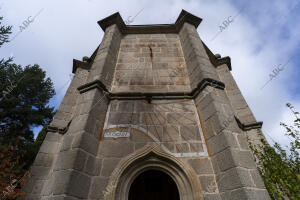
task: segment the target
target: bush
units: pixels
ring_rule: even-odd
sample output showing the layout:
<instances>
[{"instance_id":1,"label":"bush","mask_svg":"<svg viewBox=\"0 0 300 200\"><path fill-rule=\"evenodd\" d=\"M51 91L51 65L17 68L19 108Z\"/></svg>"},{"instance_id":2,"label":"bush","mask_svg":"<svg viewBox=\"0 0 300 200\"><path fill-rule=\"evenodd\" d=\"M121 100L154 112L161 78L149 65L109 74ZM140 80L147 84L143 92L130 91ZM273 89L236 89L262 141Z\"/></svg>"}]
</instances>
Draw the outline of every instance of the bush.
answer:
<instances>
[{"instance_id":1,"label":"bush","mask_svg":"<svg viewBox=\"0 0 300 200\"><path fill-rule=\"evenodd\" d=\"M264 181L266 187L272 199L283 199L300 200L300 164L299 159L300 139L299 135L300 123L299 113L293 110L293 106L287 103L287 106L292 112L295 116L294 124L293 126L289 126L284 123L279 124L284 127L286 131L285 135L291 140L288 152L277 142L271 147L264 138L260 129L258 133L261 137L261 144L254 144L250 142L249 137L248 140L249 144L254 154L255 160L258 165L258 169Z\"/></svg>"}]
</instances>

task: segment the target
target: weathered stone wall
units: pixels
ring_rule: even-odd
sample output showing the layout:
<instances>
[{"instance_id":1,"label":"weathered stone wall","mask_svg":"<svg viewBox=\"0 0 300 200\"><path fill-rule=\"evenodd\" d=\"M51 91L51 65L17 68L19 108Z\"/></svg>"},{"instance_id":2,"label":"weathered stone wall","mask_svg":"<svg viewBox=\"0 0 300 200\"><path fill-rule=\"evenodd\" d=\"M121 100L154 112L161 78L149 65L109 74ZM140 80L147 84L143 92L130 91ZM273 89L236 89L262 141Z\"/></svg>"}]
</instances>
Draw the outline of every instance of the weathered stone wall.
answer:
<instances>
[{"instance_id":1,"label":"weathered stone wall","mask_svg":"<svg viewBox=\"0 0 300 200\"><path fill-rule=\"evenodd\" d=\"M226 93L229 99L234 111L237 116L241 121L242 122L246 124L256 122L256 120L253 114L244 98L235 81L232 75L227 66L228 65L222 64L224 65L218 66L217 71L219 75L221 81L225 83L226 87L225 88Z\"/></svg>"},{"instance_id":2,"label":"weathered stone wall","mask_svg":"<svg viewBox=\"0 0 300 200\"><path fill-rule=\"evenodd\" d=\"M185 62L181 47L180 40L178 34L128 34L123 37L121 41L114 79L112 92L180 92L190 92L189 80L187 74Z\"/></svg>"},{"instance_id":3,"label":"weathered stone wall","mask_svg":"<svg viewBox=\"0 0 300 200\"><path fill-rule=\"evenodd\" d=\"M27 194L27 199L39 199L43 195L44 195L43 191L49 188L50 180L52 176L53 172L61 145L64 137L58 132L48 132L31 169L30 175L31 177L29 181L24 189ZM77 102L80 95L77 89L80 85L84 84L86 80L88 74L86 70L78 69L69 87L59 108L55 115L53 120L50 126L56 127L62 129L68 126L68 124L71 120L74 115L74 110L75 112Z\"/></svg>"},{"instance_id":4,"label":"weathered stone wall","mask_svg":"<svg viewBox=\"0 0 300 200\"><path fill-rule=\"evenodd\" d=\"M95 80L108 77L109 70L115 70L111 66L112 58L110 54L116 55L119 48L116 37L121 36L116 26L112 26L107 29L103 40L98 49L90 70L78 68L60 107L56 114L52 123L51 122L52 131L48 132L45 140L38 154L30 173L31 177L25 189L27 193L27 199L64 199L69 197L71 199L87 199L89 194L90 187L93 182L92 177L97 174L101 167L101 161L96 158L99 144L100 131L103 126L108 103L108 99L103 91L96 88L84 92L80 94L78 87ZM111 85L112 78L107 82L104 84Z\"/></svg>"},{"instance_id":5,"label":"weathered stone wall","mask_svg":"<svg viewBox=\"0 0 300 200\"><path fill-rule=\"evenodd\" d=\"M119 184L112 181L116 174L128 173L127 169L116 168L122 163L130 161L134 163L134 154L140 150L146 149L155 143L162 152L156 155L152 152L150 161L155 164L174 161L175 165L171 166L174 176L190 177L187 182L180 184L186 186L184 199L191 199L187 192L189 189L199 194L206 200L221 199L270 199L257 170L244 133L239 127L233 116L236 115L246 122L251 122L255 119L243 98L225 65L216 68L211 62L194 25L185 22L177 34L122 34L120 27L115 24L106 27L104 37L91 62L90 70L78 68L68 91L51 125L54 129L48 133L31 171L32 176L26 189L28 193L27 199L67 199L71 200L84 199L109 199ZM169 93L176 92L189 93L199 86L200 81L207 79L225 82L225 90L207 85L198 92L194 99L174 100L152 100L150 105L146 100L133 99L129 100L120 99L109 100L108 94L102 84L112 93ZM77 91L78 87L83 85L86 89ZM144 165L141 159L139 164Z\"/></svg>"},{"instance_id":6,"label":"weathered stone wall","mask_svg":"<svg viewBox=\"0 0 300 200\"><path fill-rule=\"evenodd\" d=\"M123 101L115 100L110 102L109 108L106 116L106 120L102 134L99 147L98 156L102 161L102 166L99 175L95 178L96 182L96 186L92 188L90 194L93 199L102 198L109 190L108 183L115 168L122 159L127 156L150 144L156 144L167 153L180 159L192 167L197 175L201 184L199 190L203 191L206 197L214 195L217 191L216 182L211 160L208 156L204 136L201 128L201 124L199 118L197 108L193 100L159 101L155 101L149 104L145 101ZM113 136L119 136L114 139Z\"/></svg>"},{"instance_id":7,"label":"weathered stone wall","mask_svg":"<svg viewBox=\"0 0 300 200\"><path fill-rule=\"evenodd\" d=\"M101 43L96 53L95 59L91 62L93 62L91 69L89 71L88 81L86 82L91 82L97 80L101 80L108 90L111 90L111 87L113 79L113 75L115 71L116 62L117 62L118 55L120 44L122 37L122 35L116 25L110 25L105 31L105 33Z\"/></svg>"},{"instance_id":8,"label":"weathered stone wall","mask_svg":"<svg viewBox=\"0 0 300 200\"><path fill-rule=\"evenodd\" d=\"M129 139L135 142L136 149L137 149L148 143L148 139L153 143L159 144L164 150L173 155L178 157L191 156L207 156L207 153L204 139L196 108L194 104L193 100L175 101L155 101L150 104L145 101L121 101L115 100L110 102L103 133L101 140L108 140L106 136L111 137L120 132L128 132Z\"/></svg>"},{"instance_id":9,"label":"weathered stone wall","mask_svg":"<svg viewBox=\"0 0 300 200\"><path fill-rule=\"evenodd\" d=\"M233 119L228 126L224 126L224 122L234 115L229 101L224 91L220 90L213 90L203 98L199 96L196 101L198 103L201 116L204 125L204 129L207 135L207 140L214 171L218 188L217 189L218 193L213 196L218 196L222 199L269 199L267 191L266 191L262 180L259 175L250 150L247 143L245 135L239 128L236 122Z\"/></svg>"},{"instance_id":10,"label":"weathered stone wall","mask_svg":"<svg viewBox=\"0 0 300 200\"><path fill-rule=\"evenodd\" d=\"M251 152L248 146L245 136L234 119L234 109L225 91L211 88L211 86L207 86L196 98L196 100L204 126L205 133L206 131L208 147L217 184L216 193L205 197L208 199L218 198L225 199L270 199L262 181L259 175ZM181 30L180 33L182 43L187 43L182 45L185 53L185 57L190 56L187 60L187 66L188 70L194 66L196 68L191 76L194 75L198 77L198 79L211 78L215 80L221 80L222 75L220 76L215 68L210 61L208 56L203 46L200 38L194 26L186 23ZM191 82L191 85L197 86L195 82ZM230 122L225 127L224 122ZM187 46L193 46L192 50ZM210 92L203 92L207 90ZM225 88L227 87L225 83Z\"/></svg>"},{"instance_id":11,"label":"weathered stone wall","mask_svg":"<svg viewBox=\"0 0 300 200\"><path fill-rule=\"evenodd\" d=\"M227 66L227 65L223 64L217 68L217 71L222 82L224 82L226 86L225 88L226 94L231 104L235 114L240 121L244 124L249 124L257 122L252 112L242 94L232 75ZM254 129L250 130L244 131L244 135L248 137L248 138L252 143L253 144L261 144L261 140L263 136L264 135L259 135L256 129Z\"/></svg>"},{"instance_id":12,"label":"weathered stone wall","mask_svg":"<svg viewBox=\"0 0 300 200\"><path fill-rule=\"evenodd\" d=\"M198 86L196 85L206 78L210 78L216 80L220 80L216 73L215 67L213 65L210 61L197 31L193 25L185 22L179 33L180 40L181 42L182 48L186 62L188 75L190 80L190 86L192 90Z\"/></svg>"}]
</instances>

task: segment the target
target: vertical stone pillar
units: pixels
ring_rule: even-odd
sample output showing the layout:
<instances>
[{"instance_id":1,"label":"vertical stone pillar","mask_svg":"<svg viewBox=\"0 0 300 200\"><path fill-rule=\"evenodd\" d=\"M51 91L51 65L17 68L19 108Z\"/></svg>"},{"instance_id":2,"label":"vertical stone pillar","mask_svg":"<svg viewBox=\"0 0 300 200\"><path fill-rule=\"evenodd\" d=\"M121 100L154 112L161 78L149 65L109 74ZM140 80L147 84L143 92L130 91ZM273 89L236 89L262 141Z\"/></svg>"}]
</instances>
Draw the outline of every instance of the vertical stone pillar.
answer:
<instances>
[{"instance_id":1,"label":"vertical stone pillar","mask_svg":"<svg viewBox=\"0 0 300 200\"><path fill-rule=\"evenodd\" d=\"M99 141L99 134L104 117L108 101L102 91L95 88L80 95L76 111L75 117L74 117L67 133L63 136L62 143L60 147L57 159L53 167L52 175L48 185L44 187L43 196L67 199L66 197L74 197L71 199L78 199L87 198L91 180L91 177L97 173L97 169L99 162L96 157Z\"/></svg>"},{"instance_id":2,"label":"vertical stone pillar","mask_svg":"<svg viewBox=\"0 0 300 200\"><path fill-rule=\"evenodd\" d=\"M200 111L200 115L206 133L206 137L211 158L218 187L218 194L213 197L208 197L208 199L214 198L229 199L269 199L269 196L264 186L264 184L256 168L256 165L250 150L248 147L246 139L242 136L242 132L235 121L234 114L234 110L225 91L208 86L196 97L196 102ZM180 31L180 36L188 70L190 73L191 86L195 88L197 83L206 78L210 78L219 81L220 78L214 66L210 61L195 27L191 24L185 23Z\"/></svg>"},{"instance_id":3,"label":"vertical stone pillar","mask_svg":"<svg viewBox=\"0 0 300 200\"><path fill-rule=\"evenodd\" d=\"M119 30L117 26L118 25L113 24L105 29L105 34L96 54L96 56L93 62L88 78L88 82L89 82L97 80L102 80L103 84L110 90L110 89L112 82L116 64L120 45L122 35Z\"/></svg>"},{"instance_id":4,"label":"vertical stone pillar","mask_svg":"<svg viewBox=\"0 0 300 200\"><path fill-rule=\"evenodd\" d=\"M26 199L34 200L35 199L41 199L42 191L43 187L45 186L49 179L51 170L53 163L56 158L58 153L58 149L61 141L62 135L57 132L48 132L46 137L40 149L30 170L30 174L29 179L26 184L25 188L23 188L26 193Z\"/></svg>"},{"instance_id":5,"label":"vertical stone pillar","mask_svg":"<svg viewBox=\"0 0 300 200\"><path fill-rule=\"evenodd\" d=\"M31 168L30 173L30 178L26 185L24 189L27 194L27 199L37 199L41 198L42 192L42 188L47 185L50 177L53 170L53 166L57 157L64 133L67 131L69 123L72 117L74 109L76 105L76 100L80 93L77 91L77 87L84 83L87 73L83 69L78 69L69 87L59 108L54 117L54 119L50 125L45 139L41 147Z\"/></svg>"},{"instance_id":6,"label":"vertical stone pillar","mask_svg":"<svg viewBox=\"0 0 300 200\"><path fill-rule=\"evenodd\" d=\"M234 119L234 114L229 101L224 91L220 90L211 90L213 91L201 99L201 95L196 99L204 125L207 138L208 147L210 151L210 156L212 160L213 166L217 179L218 189L222 199L269 199L269 197L262 180L259 175L251 152L248 146L246 139ZM224 122L230 122L228 126L224 126Z\"/></svg>"},{"instance_id":7,"label":"vertical stone pillar","mask_svg":"<svg viewBox=\"0 0 300 200\"><path fill-rule=\"evenodd\" d=\"M218 65L217 69L220 79L226 86L225 90L229 100L233 108L234 112L236 116L239 120L241 124L240 126L248 127L244 129L244 133L239 137L248 137L250 141L254 144L261 144L261 141L262 137L265 139L263 135L258 135L257 130L257 128L261 128L262 123L261 122L257 122L252 112L242 94L227 65L223 64L219 66Z\"/></svg>"},{"instance_id":8,"label":"vertical stone pillar","mask_svg":"<svg viewBox=\"0 0 300 200\"><path fill-rule=\"evenodd\" d=\"M103 40L99 47L96 51L94 60L89 64L92 69L86 69L76 68L76 74L56 114L41 148L31 170L31 177L28 182L25 191L28 199L87 199L90 187L92 177L98 174L101 167L101 160L96 157L98 151L100 131L103 125L108 103L107 93L103 92L111 85L116 59L117 58L121 34L114 24L106 29Z\"/></svg>"},{"instance_id":9,"label":"vertical stone pillar","mask_svg":"<svg viewBox=\"0 0 300 200\"><path fill-rule=\"evenodd\" d=\"M179 33L180 38L183 51L186 63L191 86L192 89L196 88L198 83L205 79L210 78L215 80L219 80L219 77L217 76L215 67L212 65L204 48L200 38L194 25L185 22Z\"/></svg>"}]
</instances>

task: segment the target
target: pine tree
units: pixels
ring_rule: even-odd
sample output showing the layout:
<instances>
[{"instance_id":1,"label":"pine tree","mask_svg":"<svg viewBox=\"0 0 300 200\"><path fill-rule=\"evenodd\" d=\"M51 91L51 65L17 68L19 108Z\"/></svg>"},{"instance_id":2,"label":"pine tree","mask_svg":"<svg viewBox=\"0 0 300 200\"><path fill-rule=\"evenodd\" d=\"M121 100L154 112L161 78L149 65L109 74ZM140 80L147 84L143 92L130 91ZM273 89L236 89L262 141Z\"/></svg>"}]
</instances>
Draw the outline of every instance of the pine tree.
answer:
<instances>
[{"instance_id":1,"label":"pine tree","mask_svg":"<svg viewBox=\"0 0 300 200\"><path fill-rule=\"evenodd\" d=\"M29 143L34 143L32 128L41 125L43 126L49 123L52 119L54 112L54 107L48 107L49 100L53 97L55 93L51 79L46 77L46 72L41 69L38 65L26 66L23 70L20 65L13 64L11 60L6 61L0 60L0 91L3 91L0 95L0 144L9 144L21 148ZM16 140L17 137L20 140Z\"/></svg>"},{"instance_id":2,"label":"pine tree","mask_svg":"<svg viewBox=\"0 0 300 200\"><path fill-rule=\"evenodd\" d=\"M55 94L52 82L50 78L46 78L46 72L41 69L38 65L26 66L24 69L19 65L14 64L12 57L7 60L3 58L0 62L0 192L0 199L16 199L17 197L24 198L25 193L21 191L21 188L26 181L28 174L29 168L33 162L41 144L45 136L45 128L41 131L36 141L34 143L32 128L39 126L46 126L52 120L54 113L54 108L48 105L49 101ZM8 38L11 33L11 26L0 26L0 44L0 48L4 43L9 42ZM0 25L2 24L3 17L0 17Z\"/></svg>"},{"instance_id":3,"label":"pine tree","mask_svg":"<svg viewBox=\"0 0 300 200\"><path fill-rule=\"evenodd\" d=\"M13 32L11 32L12 26L7 26L1 25L2 23L3 17L0 17L0 48L4 43L9 42L8 37L9 39L9 35Z\"/></svg>"}]
</instances>

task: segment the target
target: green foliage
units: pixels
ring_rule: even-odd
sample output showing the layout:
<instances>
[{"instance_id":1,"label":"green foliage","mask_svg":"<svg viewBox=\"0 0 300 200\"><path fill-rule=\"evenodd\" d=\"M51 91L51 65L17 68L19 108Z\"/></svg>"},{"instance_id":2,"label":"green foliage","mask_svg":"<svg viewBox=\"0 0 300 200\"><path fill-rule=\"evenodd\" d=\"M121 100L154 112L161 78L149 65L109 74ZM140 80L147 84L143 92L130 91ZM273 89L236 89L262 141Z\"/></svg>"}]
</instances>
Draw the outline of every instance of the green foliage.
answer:
<instances>
[{"instance_id":1,"label":"green foliage","mask_svg":"<svg viewBox=\"0 0 300 200\"><path fill-rule=\"evenodd\" d=\"M2 23L3 17L0 17L0 48L4 43L9 42L8 37L9 39L9 36L11 33L12 26L3 26Z\"/></svg>"},{"instance_id":2,"label":"green foliage","mask_svg":"<svg viewBox=\"0 0 300 200\"><path fill-rule=\"evenodd\" d=\"M20 188L25 181L28 174L28 170L32 164L43 140L45 129L42 130L36 142L34 142L32 128L36 126L46 126L52 120L54 112L53 113L54 108L48 106L49 100L53 97L55 93L52 82L49 78L46 78L46 73L38 65L26 66L23 70L20 65L13 64L11 58L7 60L0 60L0 164L0 171L4 173L0 173L0 189L5 189L7 195L5 199L14 199L23 195ZM12 176L14 180L18 180L17 187L13 187L11 182Z\"/></svg>"},{"instance_id":3,"label":"green foliage","mask_svg":"<svg viewBox=\"0 0 300 200\"><path fill-rule=\"evenodd\" d=\"M32 127L48 124L52 119L54 112L53 113L54 108L48 106L49 100L53 97L55 93L51 79L46 77L46 72L41 69L38 65L26 66L23 70L20 65L13 64L11 59L6 61L2 60L0 62L0 92L3 92L0 95L0 144L10 144L14 146L19 145L19 147L26 146L26 144L33 142L33 132L31 131ZM18 144L16 144L16 138L20 139Z\"/></svg>"},{"instance_id":4,"label":"green foliage","mask_svg":"<svg viewBox=\"0 0 300 200\"><path fill-rule=\"evenodd\" d=\"M262 135L261 131L258 131L258 133L261 137L261 144L253 144L248 140L250 147L254 153L254 156L258 165L258 169L264 180L267 189L272 199L287 199L296 200L300 199L300 164L299 160L300 140L299 129L300 131L300 119L298 115L299 113L293 110L293 106L287 103L287 106L292 112L295 116L294 124L293 126L289 126L283 123L280 124L285 128L286 132L285 135L291 140L288 151L282 148L280 144L276 143L272 146L269 145Z\"/></svg>"}]
</instances>

